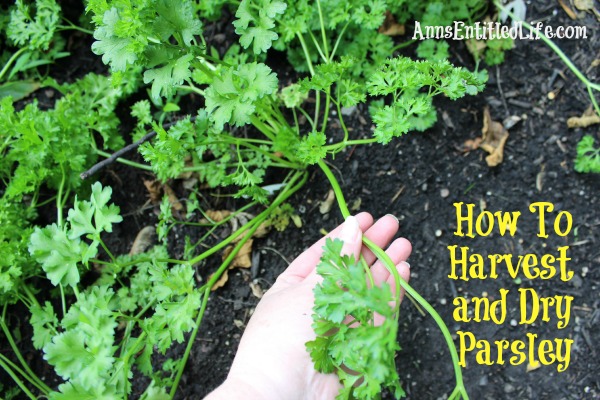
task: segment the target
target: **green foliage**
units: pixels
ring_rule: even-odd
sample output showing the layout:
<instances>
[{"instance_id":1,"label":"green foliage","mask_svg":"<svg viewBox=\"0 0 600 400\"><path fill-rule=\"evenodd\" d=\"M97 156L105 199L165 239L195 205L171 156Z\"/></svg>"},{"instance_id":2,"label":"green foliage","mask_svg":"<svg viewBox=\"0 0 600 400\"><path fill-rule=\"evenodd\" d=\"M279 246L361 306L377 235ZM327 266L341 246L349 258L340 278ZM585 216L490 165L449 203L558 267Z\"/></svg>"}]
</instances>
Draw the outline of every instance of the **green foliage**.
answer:
<instances>
[{"instance_id":1,"label":"green foliage","mask_svg":"<svg viewBox=\"0 0 600 400\"><path fill-rule=\"evenodd\" d=\"M123 72L130 66L135 65L145 69L144 83L152 83L152 97L157 100L161 96L169 97L174 94L175 88L191 78L190 66L195 56L202 53L202 49L197 45L195 35L202 34L202 25L197 16L191 0L140 0L136 1L120 0L90 0L85 10L92 13L92 20L96 26L94 36L96 40L91 49L97 54L102 56L104 63L109 64L114 72Z\"/></svg>"},{"instance_id":2,"label":"green foliage","mask_svg":"<svg viewBox=\"0 0 600 400\"><path fill-rule=\"evenodd\" d=\"M34 50L48 50L53 39L60 20L60 15L61 9L55 0L35 0L35 8L23 0L16 0L15 5L11 8L9 20L6 30L6 34L8 38L14 46L27 46L27 48Z\"/></svg>"},{"instance_id":3,"label":"green foliage","mask_svg":"<svg viewBox=\"0 0 600 400\"><path fill-rule=\"evenodd\" d=\"M426 59L432 61L442 61L448 59L449 55L448 48L449 50L449 46L447 42L442 40L438 41L431 39L427 39L420 43L416 50L418 57Z\"/></svg>"},{"instance_id":4,"label":"green foliage","mask_svg":"<svg viewBox=\"0 0 600 400\"><path fill-rule=\"evenodd\" d=\"M396 398L404 396L395 367L395 352L399 350L396 338L398 324L393 309L389 304L394 301L390 287L385 283L378 287L368 287L364 269L354 257L341 255L343 241L327 239L317 271L324 281L314 288L315 300L313 311L313 327L317 335L316 339L306 344L317 370L324 373L337 372L344 387L336 398L343 399L350 397L361 399L377 399L384 387L391 388ZM373 326L375 312L385 319L381 326Z\"/></svg>"},{"instance_id":5,"label":"green foliage","mask_svg":"<svg viewBox=\"0 0 600 400\"><path fill-rule=\"evenodd\" d=\"M100 236L104 232L111 233L113 224L122 221L117 206L109 205L111 190L95 183L89 200L77 201L68 213L69 226L61 228L56 224L36 229L31 238L30 249L35 259L41 262L48 278L54 284L70 284L79 295L60 321L50 302L31 306L34 347L43 349L44 357L65 382L59 386L59 392L50 393L50 398L57 399L86 398L122 398L129 390L133 364L145 375L161 382L161 372L154 372L150 359L155 348L164 354L174 341L181 343L184 339L184 334L192 329L196 312L200 306L200 294L195 287L194 270L190 265L180 264L169 268L165 260L169 258L164 247L156 247L148 253L133 257L123 256L106 263L97 282L79 292L79 263L85 263L95 256L99 244L105 247ZM164 398L165 388L152 383L144 398ZM125 333L116 334L119 323L126 325ZM144 309L146 317L140 320L135 314ZM128 285L121 284L126 278ZM84 243L84 238L92 244Z\"/></svg>"},{"instance_id":6,"label":"green foliage","mask_svg":"<svg viewBox=\"0 0 600 400\"><path fill-rule=\"evenodd\" d=\"M122 218L119 214L119 208L113 205L107 205L112 192L110 188L102 188L101 184L97 182L92 187L92 195L90 201L79 201L75 199L74 207L69 211L68 218L69 224L62 227L55 224L40 229L36 227L31 237L29 251L35 260L39 262L53 285L69 285L74 287L79 283L80 279L78 268L79 263L87 265L89 260L97 255L98 247L101 241L100 236L101 232L112 232L112 224L121 222ZM80 239L84 236L92 241L90 245Z\"/></svg>"},{"instance_id":7,"label":"green foliage","mask_svg":"<svg viewBox=\"0 0 600 400\"><path fill-rule=\"evenodd\" d=\"M577 155L575 161L574 169L578 172L583 173L600 173L600 148L596 148L593 136L589 135L585 135L577 145Z\"/></svg>"},{"instance_id":8,"label":"green foliage","mask_svg":"<svg viewBox=\"0 0 600 400\"><path fill-rule=\"evenodd\" d=\"M379 143L387 144L395 137L401 136L411 130L417 130L422 131L432 126L436 119L436 114L432 102L432 97L442 93L454 101L466 94L475 94L483 89L485 81L481 77L462 68L455 68L447 61L434 62L428 61L414 61L405 57L397 57L386 61L367 81L367 92L372 95L393 95L394 100L392 104L385 106L380 102L373 102L369 110L376 126L374 135ZM427 93L420 92L421 88L427 88Z\"/></svg>"},{"instance_id":9,"label":"green foliage","mask_svg":"<svg viewBox=\"0 0 600 400\"><path fill-rule=\"evenodd\" d=\"M286 10L286 3L275 0L242 0L235 15L237 19L233 23L236 32L240 37L240 43L245 50L252 45L252 49L255 54L259 54L268 50L271 46L273 41L278 40L278 35L272 30L275 26L275 18Z\"/></svg>"},{"instance_id":10,"label":"green foliage","mask_svg":"<svg viewBox=\"0 0 600 400\"><path fill-rule=\"evenodd\" d=\"M514 40L510 38L496 38L486 41L485 62L490 66L501 64L504 60L505 51L512 49L514 46Z\"/></svg>"},{"instance_id":11,"label":"green foliage","mask_svg":"<svg viewBox=\"0 0 600 400\"><path fill-rule=\"evenodd\" d=\"M326 156L327 152L324 146L326 142L326 137L324 133L313 131L302 139L297 148L297 156L300 161L307 164L315 164Z\"/></svg>"},{"instance_id":12,"label":"green foliage","mask_svg":"<svg viewBox=\"0 0 600 400\"><path fill-rule=\"evenodd\" d=\"M217 129L223 129L224 125L229 123L238 126L248 124L260 100L276 91L278 82L277 77L270 68L261 63L241 64L236 68L232 67L221 70L221 76L216 77L210 86L205 90L206 108Z\"/></svg>"},{"instance_id":13,"label":"green foliage","mask_svg":"<svg viewBox=\"0 0 600 400\"><path fill-rule=\"evenodd\" d=\"M38 0L34 1L16 0L12 6L6 11L0 10L0 37L5 37L7 46L3 46L0 61L3 65L0 69L0 82L7 81L0 85L0 98L11 97L18 100L27 96L41 86L35 73L38 67L52 63L59 58L64 57L69 54L63 51L65 40L58 34L58 30L61 18L61 9L55 0ZM14 53L9 47L19 47ZM19 76L22 80L16 80Z\"/></svg>"}]
</instances>

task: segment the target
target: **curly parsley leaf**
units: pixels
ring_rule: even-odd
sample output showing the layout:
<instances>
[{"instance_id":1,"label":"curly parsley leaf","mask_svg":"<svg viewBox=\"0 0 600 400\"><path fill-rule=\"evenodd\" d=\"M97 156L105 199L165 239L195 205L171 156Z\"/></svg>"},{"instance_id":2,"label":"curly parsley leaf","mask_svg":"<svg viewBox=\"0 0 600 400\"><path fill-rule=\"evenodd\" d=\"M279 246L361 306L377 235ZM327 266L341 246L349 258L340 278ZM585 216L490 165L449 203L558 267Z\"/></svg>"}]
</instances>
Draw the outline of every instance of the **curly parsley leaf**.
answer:
<instances>
[{"instance_id":1,"label":"curly parsley leaf","mask_svg":"<svg viewBox=\"0 0 600 400\"><path fill-rule=\"evenodd\" d=\"M206 108L217 129L222 130L226 123L242 126L250 122L259 100L274 93L278 86L278 78L266 64L256 62L223 69L220 76L216 77L212 84L205 90Z\"/></svg>"},{"instance_id":2,"label":"curly parsley leaf","mask_svg":"<svg viewBox=\"0 0 600 400\"><path fill-rule=\"evenodd\" d=\"M583 173L600 173L600 148L595 148L595 142L593 136L589 135L585 135L577 145L577 156L576 156L574 169L578 172Z\"/></svg>"},{"instance_id":3,"label":"curly parsley leaf","mask_svg":"<svg viewBox=\"0 0 600 400\"><path fill-rule=\"evenodd\" d=\"M327 239L317 271L324 280L314 288L315 302L313 310L313 327L317 337L306 345L317 370L324 373L336 372L344 387L337 398L342 399L351 395L355 398L364 399L376 399L384 387L392 389L397 398L404 395L396 370L394 358L399 346L396 341L397 321L394 315L394 309L388 305L395 299L388 284L369 288L362 266L353 256L341 256L343 241ZM373 317L376 312L386 319L380 326L373 326ZM353 324L348 324L348 320L353 320Z\"/></svg>"},{"instance_id":4,"label":"curly parsley leaf","mask_svg":"<svg viewBox=\"0 0 600 400\"><path fill-rule=\"evenodd\" d=\"M326 135L321 132L313 131L303 138L297 146L297 158L302 162L306 164L314 164L325 157L327 152L324 147L326 142Z\"/></svg>"},{"instance_id":5,"label":"curly parsley leaf","mask_svg":"<svg viewBox=\"0 0 600 400\"><path fill-rule=\"evenodd\" d=\"M25 46L30 49L48 50L60 21L60 7L55 0L35 0L35 10L23 0L17 0L14 7L11 8L9 20L6 32L8 39L16 45L20 47Z\"/></svg>"},{"instance_id":6,"label":"curly parsley leaf","mask_svg":"<svg viewBox=\"0 0 600 400\"><path fill-rule=\"evenodd\" d=\"M273 41L278 40L278 34L273 30L277 16L283 14L286 9L286 3L275 0L242 0L235 15L237 19L233 23L236 32L240 37L240 44L246 49L252 45L253 54L259 54L267 51L271 46Z\"/></svg>"},{"instance_id":7,"label":"curly parsley leaf","mask_svg":"<svg viewBox=\"0 0 600 400\"><path fill-rule=\"evenodd\" d=\"M103 188L99 182L92 184L92 193L89 201L80 201L76 199L73 208L69 210L67 218L70 223L69 239L74 239L84 235L89 234L98 239L101 232L112 232L112 224L121 222L122 218L119 214L119 207L113 204L107 205L112 193L112 189L108 187Z\"/></svg>"},{"instance_id":8,"label":"curly parsley leaf","mask_svg":"<svg viewBox=\"0 0 600 400\"><path fill-rule=\"evenodd\" d=\"M31 314L30 322L33 328L33 344L36 349L41 349L49 343L54 335L58 324L58 319L50 302L45 302L44 307L34 304L30 309Z\"/></svg>"},{"instance_id":9,"label":"curly parsley leaf","mask_svg":"<svg viewBox=\"0 0 600 400\"><path fill-rule=\"evenodd\" d=\"M79 283L80 277L77 264L81 262L84 255L89 258L95 256L97 248L93 248L82 242L78 239L69 239L65 230L60 228L55 224L42 228L36 227L30 239L29 250L34 259L40 263L48 278L55 287L60 284L75 286Z\"/></svg>"}]
</instances>

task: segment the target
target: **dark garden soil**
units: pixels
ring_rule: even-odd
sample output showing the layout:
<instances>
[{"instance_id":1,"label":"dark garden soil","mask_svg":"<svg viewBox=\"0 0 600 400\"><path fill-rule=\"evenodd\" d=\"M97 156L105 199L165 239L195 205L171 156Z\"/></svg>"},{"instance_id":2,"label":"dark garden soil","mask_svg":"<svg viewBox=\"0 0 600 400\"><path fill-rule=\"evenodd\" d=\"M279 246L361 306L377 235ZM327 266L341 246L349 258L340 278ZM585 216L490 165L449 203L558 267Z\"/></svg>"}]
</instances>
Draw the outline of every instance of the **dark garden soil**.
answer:
<instances>
[{"instance_id":1,"label":"dark garden soil","mask_svg":"<svg viewBox=\"0 0 600 400\"><path fill-rule=\"evenodd\" d=\"M516 41L516 48L508 53L502 66L489 68L490 80L484 93L455 102L437 101L439 122L425 133L411 133L384 147L379 145L357 147L340 154L331 163L353 212L369 211L376 219L390 212L401 220L400 234L412 242L411 285L436 308L452 332L468 331L494 345L494 340L526 340L526 333L537 333L536 343L543 339L569 338L574 340L569 368L559 374L555 364L527 371L527 361L519 365L478 365L473 351L467 357L468 366L462 370L471 399L600 399L600 176L573 172L576 144L584 134L598 135L598 125L582 129L567 129L566 119L580 115L591 104L585 88L542 41ZM315 167L307 184L291 201L301 217L303 228L292 227L255 241L254 250L260 257L258 268L230 271L227 284L213 293L184 374L177 399L199 399L220 384L226 377L245 325L259 300L249 286L254 279L265 291L297 255L343 219L335 206L330 213L320 214L319 205L330 191L325 176ZM399 340L402 349L396 360L403 385L410 399L446 399L454 385L454 373L445 341L432 318L422 314L406 299L401 308ZM449 280L450 266L449 245L466 246L485 257L491 254L557 254L557 247L569 245L567 265L576 275L565 283L558 278L514 281L502 266L497 279ZM113 187L115 200L125 217L109 241L115 253L126 253L139 229L156 222L156 208L148 204L143 179L152 179L150 174L115 164L102 173L100 181ZM588 39L555 41L592 81L600 80L598 68L591 65L600 56L599 25L591 15L577 22L569 19L557 2L543 1L528 5L528 20L540 19L549 25L587 25ZM454 202L475 203L475 217L482 210L521 211L516 234L500 236L496 227L488 237L460 238L453 234L457 227ZM540 296L573 295L570 323L559 331L555 320L519 326L518 288L534 288ZM495 168L486 166L484 150L462 151L463 142L481 136L483 110L488 105L493 120L515 116L521 119L510 129L502 163ZM453 300L456 296L498 298L500 289L509 289L507 318L500 326L490 322L455 323ZM537 216L529 211L529 204L537 201L552 202L555 208L546 221L549 238L538 238ZM356 138L370 136L371 130L367 109L357 108L346 121ZM569 211L573 217L573 230L564 238L553 233L553 220L559 211ZM462 42L453 42L451 62L472 69L474 65ZM177 228L171 233L173 257L183 257L183 235L198 236L189 228ZM198 267L198 278L206 279L219 263L218 257ZM216 209L235 209L236 204L223 198L210 206ZM87 71L97 69L97 61L85 59ZM172 184L181 197L187 196L179 181ZM185 347L183 343L167 356L181 356ZM65 69L65 78L78 73L75 67ZM557 94L552 101L548 96L549 91ZM513 354L505 349L505 360Z\"/></svg>"}]
</instances>

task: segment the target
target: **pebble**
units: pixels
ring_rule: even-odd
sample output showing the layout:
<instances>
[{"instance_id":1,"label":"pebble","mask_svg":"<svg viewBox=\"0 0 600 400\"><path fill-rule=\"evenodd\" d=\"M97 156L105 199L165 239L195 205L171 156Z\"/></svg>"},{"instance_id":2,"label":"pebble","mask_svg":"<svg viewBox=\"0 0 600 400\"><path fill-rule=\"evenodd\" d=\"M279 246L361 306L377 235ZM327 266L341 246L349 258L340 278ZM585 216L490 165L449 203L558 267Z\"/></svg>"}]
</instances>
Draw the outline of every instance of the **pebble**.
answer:
<instances>
[{"instance_id":1,"label":"pebble","mask_svg":"<svg viewBox=\"0 0 600 400\"><path fill-rule=\"evenodd\" d=\"M441 298L440 297L439 302L441 305L445 305L447 304L447 300L445 298Z\"/></svg>"},{"instance_id":2,"label":"pebble","mask_svg":"<svg viewBox=\"0 0 600 400\"><path fill-rule=\"evenodd\" d=\"M571 284L576 288L581 288L581 287L583 284L583 280L578 274L574 274L573 279L572 277Z\"/></svg>"},{"instance_id":3,"label":"pebble","mask_svg":"<svg viewBox=\"0 0 600 400\"><path fill-rule=\"evenodd\" d=\"M448 189L446 188L444 188L440 190L440 194L442 198L446 198L448 197L450 193Z\"/></svg>"},{"instance_id":4,"label":"pebble","mask_svg":"<svg viewBox=\"0 0 600 400\"><path fill-rule=\"evenodd\" d=\"M421 186L421 190L424 192L427 191L428 186L427 183L423 183L422 188Z\"/></svg>"},{"instance_id":5,"label":"pebble","mask_svg":"<svg viewBox=\"0 0 600 400\"><path fill-rule=\"evenodd\" d=\"M439 229L438 228L435 232L435 236L437 237L441 237L442 233L443 232Z\"/></svg>"},{"instance_id":6,"label":"pebble","mask_svg":"<svg viewBox=\"0 0 600 400\"><path fill-rule=\"evenodd\" d=\"M512 384L508 383L504 385L504 392L508 394L513 392L515 391L515 387Z\"/></svg>"},{"instance_id":7,"label":"pebble","mask_svg":"<svg viewBox=\"0 0 600 400\"><path fill-rule=\"evenodd\" d=\"M510 324L511 326L516 327L518 324L517 320L515 319L511 319Z\"/></svg>"},{"instance_id":8,"label":"pebble","mask_svg":"<svg viewBox=\"0 0 600 400\"><path fill-rule=\"evenodd\" d=\"M345 116L349 116L353 114L357 107L356 106L352 106L350 107L342 107L341 112L342 115Z\"/></svg>"},{"instance_id":9,"label":"pebble","mask_svg":"<svg viewBox=\"0 0 600 400\"><path fill-rule=\"evenodd\" d=\"M478 383L479 386L486 386L488 383L488 379L487 375L485 375L481 377Z\"/></svg>"}]
</instances>

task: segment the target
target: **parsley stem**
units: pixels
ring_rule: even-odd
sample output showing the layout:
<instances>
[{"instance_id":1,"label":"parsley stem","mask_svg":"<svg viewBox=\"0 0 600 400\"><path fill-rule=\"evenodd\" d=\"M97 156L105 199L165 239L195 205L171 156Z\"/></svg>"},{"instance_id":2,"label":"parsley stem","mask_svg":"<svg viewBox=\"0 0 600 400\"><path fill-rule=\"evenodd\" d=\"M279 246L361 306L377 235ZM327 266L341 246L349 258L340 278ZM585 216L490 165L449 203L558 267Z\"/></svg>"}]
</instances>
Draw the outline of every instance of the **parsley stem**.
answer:
<instances>
[{"instance_id":1,"label":"parsley stem","mask_svg":"<svg viewBox=\"0 0 600 400\"><path fill-rule=\"evenodd\" d=\"M118 157L116 161L129 166L140 169L153 172L153 170L151 166L135 162L122 158ZM98 149L97 148L96 153L99 155L107 158L111 156L111 154Z\"/></svg>"},{"instance_id":2,"label":"parsley stem","mask_svg":"<svg viewBox=\"0 0 600 400\"><path fill-rule=\"evenodd\" d=\"M323 120L321 130L324 133L326 129L328 121L330 109L331 95L330 96L331 87L327 87L325 107L323 114ZM343 126L343 121L341 121L341 112L338 116ZM339 112L339 108L338 106L338 110Z\"/></svg>"},{"instance_id":3,"label":"parsley stem","mask_svg":"<svg viewBox=\"0 0 600 400\"><path fill-rule=\"evenodd\" d=\"M22 375L39 389L47 395L51 390L47 385L45 385L29 367L18 348L7 326L3 316L0 320L0 326L9 344L18 360L23 367L27 374L21 372ZM7 359L7 361L11 361ZM33 383L36 382L37 384Z\"/></svg>"},{"instance_id":4,"label":"parsley stem","mask_svg":"<svg viewBox=\"0 0 600 400\"><path fill-rule=\"evenodd\" d=\"M205 92L203 90L192 85L180 85L176 87L179 89L188 90L200 95L203 97L205 96Z\"/></svg>"},{"instance_id":5,"label":"parsley stem","mask_svg":"<svg viewBox=\"0 0 600 400\"><path fill-rule=\"evenodd\" d=\"M400 43L392 48L392 53L405 47L407 47L416 42L418 40L416 39L412 39L404 42Z\"/></svg>"},{"instance_id":6,"label":"parsley stem","mask_svg":"<svg viewBox=\"0 0 600 400\"><path fill-rule=\"evenodd\" d=\"M8 367L20 374L24 378L39 390L46 395L50 392L50 388L45 389L45 388L40 386L38 382L40 380L35 375L29 376L21 369L14 363L12 361L2 354L0 354L0 361L4 361ZM33 377L37 378L38 379L33 379Z\"/></svg>"},{"instance_id":7,"label":"parsley stem","mask_svg":"<svg viewBox=\"0 0 600 400\"><path fill-rule=\"evenodd\" d=\"M9 59L4 66L0 72L0 82L8 70L8 69L15 60L23 53L27 50L27 47L23 47L14 53Z\"/></svg>"},{"instance_id":8,"label":"parsley stem","mask_svg":"<svg viewBox=\"0 0 600 400\"><path fill-rule=\"evenodd\" d=\"M66 304L63 286L62 283L59 283L59 287L61 300L61 304L63 316L63 319L66 315Z\"/></svg>"},{"instance_id":9,"label":"parsley stem","mask_svg":"<svg viewBox=\"0 0 600 400\"><path fill-rule=\"evenodd\" d=\"M308 68L311 74L311 76L315 76L315 71L312 62L311 58L309 54L308 49L305 42L303 37L302 34L298 33L297 32L297 36L299 40L305 56L307 62Z\"/></svg>"},{"instance_id":10,"label":"parsley stem","mask_svg":"<svg viewBox=\"0 0 600 400\"><path fill-rule=\"evenodd\" d=\"M301 187L307 179L307 174L302 171L296 171L287 185L279 194L277 198L273 202L270 207L254 218L257 218L264 214L268 214ZM215 253L219 251L240 236L247 230L252 227L254 219L244 225L218 244L197 256L187 262L191 265L195 264ZM299 178L303 177L300 183L296 184L296 182ZM290 187L295 184L296 186Z\"/></svg>"},{"instance_id":11,"label":"parsley stem","mask_svg":"<svg viewBox=\"0 0 600 400\"><path fill-rule=\"evenodd\" d=\"M311 30L308 30L309 35L311 38L320 56L323 61L323 63L327 63L329 60L323 52L317 40Z\"/></svg>"},{"instance_id":12,"label":"parsley stem","mask_svg":"<svg viewBox=\"0 0 600 400\"><path fill-rule=\"evenodd\" d=\"M196 319L194 328L191 334L186 347L183 358L179 362L178 370L169 394L170 398L173 399L175 395L177 389L190 353L199 329L204 314L206 309L210 292L210 287L207 287L204 291L200 310Z\"/></svg>"},{"instance_id":13,"label":"parsley stem","mask_svg":"<svg viewBox=\"0 0 600 400\"><path fill-rule=\"evenodd\" d=\"M319 17L321 31L323 43L323 48L325 53L326 59L326 64L330 58L328 47L328 44L325 30L325 26L323 16L320 0L317 0L317 5Z\"/></svg>"},{"instance_id":14,"label":"parsley stem","mask_svg":"<svg viewBox=\"0 0 600 400\"><path fill-rule=\"evenodd\" d=\"M308 112L301 107L297 107L298 111L300 111L304 116L310 124L313 130L317 130L316 129L315 123L313 119L308 113ZM299 127L297 123L296 125L298 130L299 130Z\"/></svg>"},{"instance_id":15,"label":"parsley stem","mask_svg":"<svg viewBox=\"0 0 600 400\"><path fill-rule=\"evenodd\" d=\"M91 35L95 32L84 28L82 28L73 24L65 26L66 25L59 25L56 30L57 31L75 30L81 32Z\"/></svg>"},{"instance_id":16,"label":"parsley stem","mask_svg":"<svg viewBox=\"0 0 600 400\"><path fill-rule=\"evenodd\" d=\"M369 144L374 143L378 140L375 138L370 138L368 139L363 139L349 140L336 143L329 145L324 146L324 148L328 151L332 151L336 152L341 150L346 147L356 145Z\"/></svg>"},{"instance_id":17,"label":"parsley stem","mask_svg":"<svg viewBox=\"0 0 600 400\"><path fill-rule=\"evenodd\" d=\"M2 367L5 371L14 381L21 389L30 399L35 400L37 399L37 397L33 395L19 378L1 358L0 361L0 367Z\"/></svg>"},{"instance_id":18,"label":"parsley stem","mask_svg":"<svg viewBox=\"0 0 600 400\"><path fill-rule=\"evenodd\" d=\"M65 175L64 170L61 163L61 172L62 170L61 182L58 189L58 193L56 198L57 216L57 223L58 227L62 229L63 227L63 209L62 211L63 203L63 198L62 200L64 186L66 177L66 173Z\"/></svg>"},{"instance_id":19,"label":"parsley stem","mask_svg":"<svg viewBox=\"0 0 600 400\"><path fill-rule=\"evenodd\" d=\"M333 58L341 41L341 39L350 23L351 20L349 19L346 23L338 36L330 56L330 60L333 60Z\"/></svg>"}]
</instances>

